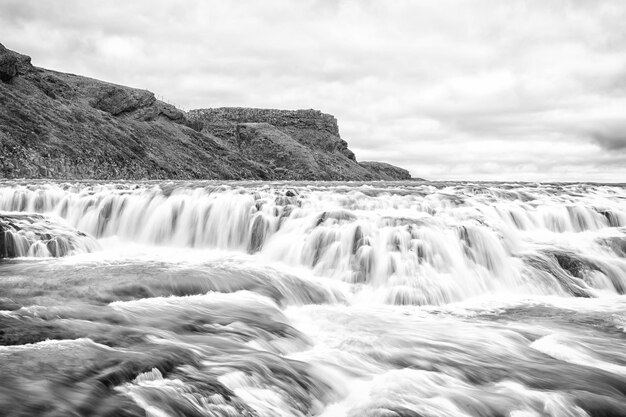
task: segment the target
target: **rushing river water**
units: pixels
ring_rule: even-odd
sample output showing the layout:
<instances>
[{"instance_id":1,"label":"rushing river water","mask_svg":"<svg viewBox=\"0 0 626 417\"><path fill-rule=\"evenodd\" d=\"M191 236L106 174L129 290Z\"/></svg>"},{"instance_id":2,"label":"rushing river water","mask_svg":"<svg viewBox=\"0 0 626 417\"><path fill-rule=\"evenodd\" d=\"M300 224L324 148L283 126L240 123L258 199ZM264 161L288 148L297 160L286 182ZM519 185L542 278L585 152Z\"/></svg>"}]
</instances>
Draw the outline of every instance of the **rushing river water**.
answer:
<instances>
[{"instance_id":1,"label":"rushing river water","mask_svg":"<svg viewBox=\"0 0 626 417\"><path fill-rule=\"evenodd\" d=\"M0 214L5 230L0 267L0 416L347 416L354 417L499 416L626 416L626 187L617 185L468 183L221 183L213 182L64 183L0 182Z\"/></svg>"}]
</instances>

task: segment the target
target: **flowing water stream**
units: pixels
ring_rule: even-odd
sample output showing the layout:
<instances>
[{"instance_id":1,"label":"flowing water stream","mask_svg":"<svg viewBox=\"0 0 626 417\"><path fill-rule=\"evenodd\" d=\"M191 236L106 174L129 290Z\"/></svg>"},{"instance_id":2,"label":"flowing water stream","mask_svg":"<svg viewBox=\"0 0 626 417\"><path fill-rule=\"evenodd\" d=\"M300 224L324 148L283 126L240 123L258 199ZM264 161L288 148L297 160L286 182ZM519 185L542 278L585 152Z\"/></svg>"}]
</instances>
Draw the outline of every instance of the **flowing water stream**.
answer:
<instances>
[{"instance_id":1,"label":"flowing water stream","mask_svg":"<svg viewBox=\"0 0 626 417\"><path fill-rule=\"evenodd\" d=\"M0 259L0 416L333 416L399 417L454 416L626 416L626 189L623 185L484 183L283 183L161 182L80 183L7 181L0 183L0 227L3 231Z\"/></svg>"}]
</instances>

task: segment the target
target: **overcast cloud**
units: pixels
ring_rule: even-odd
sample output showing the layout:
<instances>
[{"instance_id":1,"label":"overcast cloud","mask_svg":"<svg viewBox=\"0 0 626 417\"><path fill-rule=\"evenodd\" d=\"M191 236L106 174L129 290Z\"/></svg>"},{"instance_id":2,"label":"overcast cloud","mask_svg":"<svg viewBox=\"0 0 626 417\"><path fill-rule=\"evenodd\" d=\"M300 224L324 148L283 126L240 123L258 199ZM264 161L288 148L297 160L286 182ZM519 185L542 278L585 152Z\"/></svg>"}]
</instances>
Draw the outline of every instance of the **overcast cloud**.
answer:
<instances>
[{"instance_id":1,"label":"overcast cloud","mask_svg":"<svg viewBox=\"0 0 626 417\"><path fill-rule=\"evenodd\" d=\"M486 0L464 1L342 0L186 1L0 0L0 42L9 48L30 55L35 65L148 89L184 109L225 106L267 107L289 109L314 108L337 116L341 133L360 160L382 160L408 168L414 176L436 179L626 181L626 0Z\"/></svg>"}]
</instances>

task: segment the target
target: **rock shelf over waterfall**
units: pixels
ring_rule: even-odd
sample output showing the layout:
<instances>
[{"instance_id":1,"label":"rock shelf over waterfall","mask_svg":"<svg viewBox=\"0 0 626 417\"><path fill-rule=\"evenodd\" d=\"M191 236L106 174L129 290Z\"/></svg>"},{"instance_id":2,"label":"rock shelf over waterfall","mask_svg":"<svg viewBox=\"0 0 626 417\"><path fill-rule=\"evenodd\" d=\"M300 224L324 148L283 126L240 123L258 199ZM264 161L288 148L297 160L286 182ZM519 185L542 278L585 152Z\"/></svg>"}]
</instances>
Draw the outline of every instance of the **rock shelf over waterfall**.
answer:
<instances>
[{"instance_id":1,"label":"rock shelf over waterfall","mask_svg":"<svg viewBox=\"0 0 626 417\"><path fill-rule=\"evenodd\" d=\"M405 180L411 178L408 171L396 167L383 173L370 165L360 164L340 136L336 119L332 116L313 110L284 111L276 110L229 108L197 110L187 113L157 99L152 92L113 84L85 77L33 67L30 58L7 49L0 44L0 177L12 178L91 179L204 179L311 180Z\"/></svg>"},{"instance_id":2,"label":"rock shelf over waterfall","mask_svg":"<svg viewBox=\"0 0 626 417\"><path fill-rule=\"evenodd\" d=\"M98 249L98 245L94 238L84 233L62 224L57 224L41 214L29 213L0 213L0 258L28 257L59 257L74 253L88 253Z\"/></svg>"}]
</instances>

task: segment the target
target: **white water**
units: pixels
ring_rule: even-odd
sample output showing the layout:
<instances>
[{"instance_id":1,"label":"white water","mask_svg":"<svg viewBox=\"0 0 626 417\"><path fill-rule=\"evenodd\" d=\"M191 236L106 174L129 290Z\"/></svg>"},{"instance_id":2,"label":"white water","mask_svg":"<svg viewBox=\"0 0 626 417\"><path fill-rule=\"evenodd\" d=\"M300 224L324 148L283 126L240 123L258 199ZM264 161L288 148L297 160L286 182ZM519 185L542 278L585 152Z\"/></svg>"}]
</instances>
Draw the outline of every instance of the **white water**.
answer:
<instances>
[{"instance_id":1,"label":"white water","mask_svg":"<svg viewBox=\"0 0 626 417\"><path fill-rule=\"evenodd\" d=\"M71 255L56 261L47 249L50 238L25 229L5 232L12 236L29 234L12 252L25 257L1 267L0 282L8 300L20 306L6 317L51 322L60 329L52 338L76 341L89 357L109 345L117 350L107 356L135 358L142 373L115 380L115 404L128 401L153 416L185 415L464 416L476 415L557 416L624 415L615 410L626 409L626 361L624 329L626 317L626 189L620 186L599 185L378 183L374 184L196 183L9 183L0 186L0 217L27 215L31 229L44 221L33 214L43 214L58 236L62 230L75 241L62 253ZM170 351L177 359L173 369L160 363L153 368L134 356L145 349L159 357ZM198 381L212 381L210 390ZM57 376L70 372L62 367Z\"/></svg>"},{"instance_id":2,"label":"white water","mask_svg":"<svg viewBox=\"0 0 626 417\"><path fill-rule=\"evenodd\" d=\"M365 284L377 301L401 304L442 304L488 293L509 293L594 295L598 290L622 293L626 287L626 264L611 247L612 240L624 235L619 228L626 226L625 192L621 187L575 185L565 186L491 186L459 185L436 188L430 185L375 187L369 185L326 187L312 185L290 189L283 186L257 185L242 188L235 185L192 187L165 185L96 185L90 186L45 184L41 186L8 187L0 189L0 211L41 213L64 220L71 226L98 238L117 236L123 242L136 242L152 245L215 249L254 253L263 260L310 268L314 274L347 282ZM582 263L580 274L563 274L559 262Z\"/></svg>"}]
</instances>

